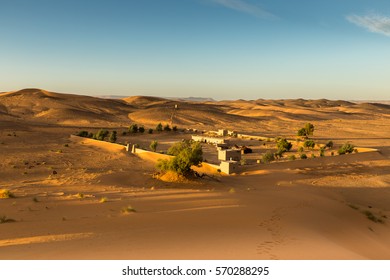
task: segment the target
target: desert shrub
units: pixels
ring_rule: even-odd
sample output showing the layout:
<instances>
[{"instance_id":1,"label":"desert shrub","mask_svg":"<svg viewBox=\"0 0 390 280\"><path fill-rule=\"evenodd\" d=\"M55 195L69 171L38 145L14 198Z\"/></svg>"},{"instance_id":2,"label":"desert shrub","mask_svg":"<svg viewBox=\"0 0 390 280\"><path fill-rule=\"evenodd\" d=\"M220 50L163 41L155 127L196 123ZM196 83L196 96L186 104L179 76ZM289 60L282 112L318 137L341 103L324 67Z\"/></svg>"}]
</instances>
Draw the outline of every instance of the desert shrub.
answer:
<instances>
[{"instance_id":1,"label":"desert shrub","mask_svg":"<svg viewBox=\"0 0 390 280\"><path fill-rule=\"evenodd\" d=\"M99 130L96 134L95 133L93 137L94 139L104 141L107 136L109 135L109 131L108 130L104 130L103 129Z\"/></svg>"},{"instance_id":2,"label":"desert shrub","mask_svg":"<svg viewBox=\"0 0 390 280\"><path fill-rule=\"evenodd\" d=\"M349 204L348 206L353 209L355 210L359 210L359 207L355 206L357 205Z\"/></svg>"},{"instance_id":3,"label":"desert shrub","mask_svg":"<svg viewBox=\"0 0 390 280\"><path fill-rule=\"evenodd\" d=\"M299 154L300 153L304 152L304 149L301 145L298 149Z\"/></svg>"},{"instance_id":4,"label":"desert shrub","mask_svg":"<svg viewBox=\"0 0 390 280\"><path fill-rule=\"evenodd\" d=\"M94 134L91 132L90 132L87 137L89 138L93 138Z\"/></svg>"},{"instance_id":5,"label":"desert shrub","mask_svg":"<svg viewBox=\"0 0 390 280\"><path fill-rule=\"evenodd\" d=\"M325 147L331 149L332 149L334 145L333 141L328 141L330 142L326 143Z\"/></svg>"},{"instance_id":6,"label":"desert shrub","mask_svg":"<svg viewBox=\"0 0 390 280\"><path fill-rule=\"evenodd\" d=\"M246 159L241 159L240 161L240 165L244 166L245 164L246 166Z\"/></svg>"},{"instance_id":7,"label":"desert shrub","mask_svg":"<svg viewBox=\"0 0 390 280\"><path fill-rule=\"evenodd\" d=\"M109 142L114 143L117 141L117 133L116 131L112 131L110 134L109 138Z\"/></svg>"},{"instance_id":8,"label":"desert shrub","mask_svg":"<svg viewBox=\"0 0 390 280\"><path fill-rule=\"evenodd\" d=\"M345 144L339 148L338 153L339 155L352 153L353 152L355 147L354 146L354 145L347 143Z\"/></svg>"},{"instance_id":9,"label":"desert shrub","mask_svg":"<svg viewBox=\"0 0 390 280\"><path fill-rule=\"evenodd\" d=\"M175 133L178 129L177 126L173 126L172 129Z\"/></svg>"},{"instance_id":10,"label":"desert shrub","mask_svg":"<svg viewBox=\"0 0 390 280\"><path fill-rule=\"evenodd\" d=\"M154 129L158 132L161 132L163 129L163 127L161 123L159 123L156 127L156 129Z\"/></svg>"},{"instance_id":11,"label":"desert shrub","mask_svg":"<svg viewBox=\"0 0 390 280\"><path fill-rule=\"evenodd\" d=\"M138 131L138 125L137 124L133 124L129 126L129 132L132 133L137 133Z\"/></svg>"},{"instance_id":12,"label":"desert shrub","mask_svg":"<svg viewBox=\"0 0 390 280\"><path fill-rule=\"evenodd\" d=\"M306 140L303 145L305 148L309 148L313 149L315 146L315 142L312 140Z\"/></svg>"},{"instance_id":13,"label":"desert shrub","mask_svg":"<svg viewBox=\"0 0 390 280\"><path fill-rule=\"evenodd\" d=\"M309 135L313 135L314 131L314 125L310 123L306 123L304 127L298 130L298 131L297 135L300 136L308 137Z\"/></svg>"},{"instance_id":14,"label":"desert shrub","mask_svg":"<svg viewBox=\"0 0 390 280\"><path fill-rule=\"evenodd\" d=\"M76 132L76 136L84 137L88 137L89 134L88 131L81 131L77 133Z\"/></svg>"},{"instance_id":15,"label":"desert shrub","mask_svg":"<svg viewBox=\"0 0 390 280\"><path fill-rule=\"evenodd\" d=\"M5 223L15 222L15 220L13 219L8 218L5 216L0 216L0 224Z\"/></svg>"},{"instance_id":16,"label":"desert shrub","mask_svg":"<svg viewBox=\"0 0 390 280\"><path fill-rule=\"evenodd\" d=\"M325 147L321 147L320 150L320 157L324 157L325 155Z\"/></svg>"},{"instance_id":17,"label":"desert shrub","mask_svg":"<svg viewBox=\"0 0 390 280\"><path fill-rule=\"evenodd\" d=\"M157 167L158 168L163 171L172 171L182 175L188 175L192 173L191 166L194 165L199 165L202 161L202 157L203 153L200 143L186 140L187 141L178 142L168 149L168 154L174 156L171 160L159 160Z\"/></svg>"},{"instance_id":18,"label":"desert shrub","mask_svg":"<svg viewBox=\"0 0 390 280\"><path fill-rule=\"evenodd\" d=\"M163 129L163 130L168 132L172 130L171 129L169 125L170 124L166 124Z\"/></svg>"},{"instance_id":19,"label":"desert shrub","mask_svg":"<svg viewBox=\"0 0 390 280\"><path fill-rule=\"evenodd\" d=\"M84 199L85 197L86 196L82 193L78 193L74 196L80 199Z\"/></svg>"},{"instance_id":20,"label":"desert shrub","mask_svg":"<svg viewBox=\"0 0 390 280\"><path fill-rule=\"evenodd\" d=\"M300 157L302 159L307 159L307 155L305 154L301 154Z\"/></svg>"},{"instance_id":21,"label":"desert shrub","mask_svg":"<svg viewBox=\"0 0 390 280\"><path fill-rule=\"evenodd\" d=\"M15 198L15 196L12 192L7 189L1 189L0 192L0 199Z\"/></svg>"},{"instance_id":22,"label":"desert shrub","mask_svg":"<svg viewBox=\"0 0 390 280\"><path fill-rule=\"evenodd\" d=\"M150 149L154 152L156 152L157 146L158 146L158 142L156 141L152 141L150 145Z\"/></svg>"},{"instance_id":23,"label":"desert shrub","mask_svg":"<svg viewBox=\"0 0 390 280\"><path fill-rule=\"evenodd\" d=\"M367 210L362 213L365 214L368 219L376 223L380 223L382 224L385 222L380 218L376 217L373 213Z\"/></svg>"},{"instance_id":24,"label":"desert shrub","mask_svg":"<svg viewBox=\"0 0 390 280\"><path fill-rule=\"evenodd\" d=\"M264 155L263 153L262 160L264 163L268 163L274 161L275 159L275 157L273 153L269 151L267 151Z\"/></svg>"},{"instance_id":25,"label":"desert shrub","mask_svg":"<svg viewBox=\"0 0 390 280\"><path fill-rule=\"evenodd\" d=\"M124 130L122 133L122 136L126 136L127 134L126 130L125 132Z\"/></svg>"},{"instance_id":26,"label":"desert shrub","mask_svg":"<svg viewBox=\"0 0 390 280\"><path fill-rule=\"evenodd\" d=\"M276 159L281 158L283 158L283 155L284 151L282 150L277 150L274 154L274 156Z\"/></svg>"},{"instance_id":27,"label":"desert shrub","mask_svg":"<svg viewBox=\"0 0 390 280\"><path fill-rule=\"evenodd\" d=\"M312 158L316 158L316 157L312 152L311 157Z\"/></svg>"},{"instance_id":28,"label":"desert shrub","mask_svg":"<svg viewBox=\"0 0 390 280\"><path fill-rule=\"evenodd\" d=\"M303 128L302 128L298 130L297 135L300 136L306 136L306 130Z\"/></svg>"},{"instance_id":29,"label":"desert shrub","mask_svg":"<svg viewBox=\"0 0 390 280\"><path fill-rule=\"evenodd\" d=\"M291 155L287 158L291 161L296 160L296 156L295 155Z\"/></svg>"},{"instance_id":30,"label":"desert shrub","mask_svg":"<svg viewBox=\"0 0 390 280\"><path fill-rule=\"evenodd\" d=\"M278 150L278 154L282 155L284 152L289 151L290 151L292 147L292 143L287 141L287 139L285 138L278 138L276 144Z\"/></svg>"},{"instance_id":31,"label":"desert shrub","mask_svg":"<svg viewBox=\"0 0 390 280\"><path fill-rule=\"evenodd\" d=\"M145 128L142 126L141 126L138 128L138 132L143 133L145 132Z\"/></svg>"},{"instance_id":32,"label":"desert shrub","mask_svg":"<svg viewBox=\"0 0 390 280\"><path fill-rule=\"evenodd\" d=\"M134 212L136 212L136 209L134 208L130 205L129 206L122 208L122 213L126 214Z\"/></svg>"},{"instance_id":33,"label":"desert shrub","mask_svg":"<svg viewBox=\"0 0 390 280\"><path fill-rule=\"evenodd\" d=\"M149 128L148 131L149 134L153 134L153 129L151 128Z\"/></svg>"}]
</instances>

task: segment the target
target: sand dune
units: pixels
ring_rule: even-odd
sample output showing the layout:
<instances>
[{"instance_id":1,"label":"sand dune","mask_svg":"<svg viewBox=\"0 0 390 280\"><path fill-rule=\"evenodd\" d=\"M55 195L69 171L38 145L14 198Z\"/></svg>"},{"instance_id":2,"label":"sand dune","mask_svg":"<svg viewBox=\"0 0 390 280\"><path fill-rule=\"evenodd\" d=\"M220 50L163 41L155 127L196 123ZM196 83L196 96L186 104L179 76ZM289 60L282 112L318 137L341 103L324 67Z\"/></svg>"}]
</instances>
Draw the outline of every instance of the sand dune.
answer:
<instances>
[{"instance_id":1,"label":"sand dune","mask_svg":"<svg viewBox=\"0 0 390 280\"><path fill-rule=\"evenodd\" d=\"M324 100L254 100L189 102L139 96L116 100L57 93L36 89L0 93L0 189L8 189L15 198L0 198L0 259L390 259L390 109L388 105ZM173 142L191 138L190 134L181 132L126 135L121 134L132 122L154 128L158 122L169 123L175 105L179 105L173 117L173 124L180 128L209 129L227 128L266 137L287 136L294 137L297 130L308 121L315 125L314 140L324 143L332 139L337 147L349 141L361 149L357 154L247 166L245 173L224 177L206 165L197 171L210 174L202 179L172 183L153 179L157 157L144 156L150 160L124 152L124 146L70 136L80 130L96 131L101 128L118 131L118 143L137 143L147 148L153 139L159 142L158 150L166 150ZM204 145L205 156L209 157L213 147ZM377 152L365 152L367 148L377 149Z\"/></svg>"},{"instance_id":2,"label":"sand dune","mask_svg":"<svg viewBox=\"0 0 390 280\"><path fill-rule=\"evenodd\" d=\"M109 100L86 96L67 94L54 93L38 89L26 89L26 90L4 93L0 95L1 110L9 115L19 119L25 120L27 118L31 121L42 123L54 123L58 121L73 121L76 125L80 122L89 124L104 121L127 121L127 114L133 110L131 106L125 102L120 100Z\"/></svg>"}]
</instances>

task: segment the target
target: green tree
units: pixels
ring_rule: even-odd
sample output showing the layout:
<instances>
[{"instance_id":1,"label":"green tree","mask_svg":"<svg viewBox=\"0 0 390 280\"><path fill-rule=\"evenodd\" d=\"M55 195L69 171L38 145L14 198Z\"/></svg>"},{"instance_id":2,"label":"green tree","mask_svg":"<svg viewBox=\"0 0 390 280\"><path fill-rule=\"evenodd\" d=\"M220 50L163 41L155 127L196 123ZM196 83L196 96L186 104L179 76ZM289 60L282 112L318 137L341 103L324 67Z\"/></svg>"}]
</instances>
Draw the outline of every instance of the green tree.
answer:
<instances>
[{"instance_id":1,"label":"green tree","mask_svg":"<svg viewBox=\"0 0 390 280\"><path fill-rule=\"evenodd\" d=\"M143 133L145 132L145 128L142 126L141 126L138 128L138 132Z\"/></svg>"},{"instance_id":2,"label":"green tree","mask_svg":"<svg viewBox=\"0 0 390 280\"><path fill-rule=\"evenodd\" d=\"M107 136L109 135L109 131L108 130L104 130L102 129L98 131L93 137L94 139L104 141Z\"/></svg>"},{"instance_id":3,"label":"green tree","mask_svg":"<svg viewBox=\"0 0 390 280\"><path fill-rule=\"evenodd\" d=\"M285 138L278 138L277 141L276 145L278 150L277 153L281 155L285 152L290 151L292 147L292 143L287 141L287 139Z\"/></svg>"},{"instance_id":4,"label":"green tree","mask_svg":"<svg viewBox=\"0 0 390 280\"><path fill-rule=\"evenodd\" d=\"M309 135L313 135L314 131L314 125L310 123L306 123L304 127L298 130L298 136L303 136L307 138Z\"/></svg>"},{"instance_id":5,"label":"green tree","mask_svg":"<svg viewBox=\"0 0 390 280\"><path fill-rule=\"evenodd\" d=\"M169 131L167 132L171 131L171 129L169 125L170 124L166 124L163 129L165 131Z\"/></svg>"},{"instance_id":6,"label":"green tree","mask_svg":"<svg viewBox=\"0 0 390 280\"><path fill-rule=\"evenodd\" d=\"M89 134L88 131L81 131L77 133L76 136L84 137L88 137Z\"/></svg>"},{"instance_id":7,"label":"green tree","mask_svg":"<svg viewBox=\"0 0 390 280\"><path fill-rule=\"evenodd\" d=\"M130 124L129 131L131 133L137 133L138 131L138 125L136 124L132 124L131 126Z\"/></svg>"},{"instance_id":8,"label":"green tree","mask_svg":"<svg viewBox=\"0 0 390 280\"><path fill-rule=\"evenodd\" d=\"M149 134L153 134L153 129L151 128L149 128L148 131Z\"/></svg>"},{"instance_id":9,"label":"green tree","mask_svg":"<svg viewBox=\"0 0 390 280\"><path fill-rule=\"evenodd\" d=\"M114 143L117 141L117 131L112 131L110 134L109 138L109 142Z\"/></svg>"},{"instance_id":10,"label":"green tree","mask_svg":"<svg viewBox=\"0 0 390 280\"><path fill-rule=\"evenodd\" d=\"M193 165L198 166L202 161L202 154L203 156L202 148L199 142L196 142L185 140L186 141L178 142L168 149L168 154L174 156L171 160L160 160L157 165L157 169L158 168L163 171L172 171L186 176L192 173L191 166Z\"/></svg>"},{"instance_id":11,"label":"green tree","mask_svg":"<svg viewBox=\"0 0 390 280\"><path fill-rule=\"evenodd\" d=\"M158 144L158 142L154 140L154 141L151 142L150 147L153 152L157 152L156 151Z\"/></svg>"},{"instance_id":12,"label":"green tree","mask_svg":"<svg viewBox=\"0 0 390 280\"><path fill-rule=\"evenodd\" d=\"M329 141L325 146L327 148L332 149L334 145L333 141Z\"/></svg>"},{"instance_id":13,"label":"green tree","mask_svg":"<svg viewBox=\"0 0 390 280\"><path fill-rule=\"evenodd\" d=\"M156 127L156 129L154 129L158 132L161 132L163 129L163 127L161 123L159 123Z\"/></svg>"},{"instance_id":14,"label":"green tree","mask_svg":"<svg viewBox=\"0 0 390 280\"><path fill-rule=\"evenodd\" d=\"M354 145L347 143L345 144L339 148L338 153L339 155L352 153L354 151L355 147Z\"/></svg>"}]
</instances>

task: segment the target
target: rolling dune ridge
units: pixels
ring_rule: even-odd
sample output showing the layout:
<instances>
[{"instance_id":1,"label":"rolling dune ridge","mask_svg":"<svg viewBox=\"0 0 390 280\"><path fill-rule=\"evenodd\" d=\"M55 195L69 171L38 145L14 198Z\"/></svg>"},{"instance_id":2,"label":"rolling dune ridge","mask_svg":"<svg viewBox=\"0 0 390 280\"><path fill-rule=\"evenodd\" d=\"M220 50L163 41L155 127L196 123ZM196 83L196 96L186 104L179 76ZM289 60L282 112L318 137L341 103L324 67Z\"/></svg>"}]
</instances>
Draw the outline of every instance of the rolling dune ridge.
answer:
<instances>
[{"instance_id":1,"label":"rolling dune ridge","mask_svg":"<svg viewBox=\"0 0 390 280\"><path fill-rule=\"evenodd\" d=\"M38 89L0 93L0 190L9 190L15 198L0 198L0 259L390 259L390 105L383 104L325 100L251 100L195 102L138 96L121 99L104 99L95 97L56 93ZM96 132L101 128L118 131L118 143L136 143L147 149L153 139L159 142L158 150L166 150L172 143L192 137L180 129L213 130L224 128L266 137L292 137L307 121L315 125L313 140L325 143L331 139L337 146L351 141L355 146L379 149L373 152L249 166L242 174L227 176L217 174L179 183L165 182L154 179L155 161L147 160L126 152L121 146L69 136L81 130ZM132 123L154 129L158 123L171 124L172 117L172 124L178 126L180 132L127 135L122 135Z\"/></svg>"}]
</instances>

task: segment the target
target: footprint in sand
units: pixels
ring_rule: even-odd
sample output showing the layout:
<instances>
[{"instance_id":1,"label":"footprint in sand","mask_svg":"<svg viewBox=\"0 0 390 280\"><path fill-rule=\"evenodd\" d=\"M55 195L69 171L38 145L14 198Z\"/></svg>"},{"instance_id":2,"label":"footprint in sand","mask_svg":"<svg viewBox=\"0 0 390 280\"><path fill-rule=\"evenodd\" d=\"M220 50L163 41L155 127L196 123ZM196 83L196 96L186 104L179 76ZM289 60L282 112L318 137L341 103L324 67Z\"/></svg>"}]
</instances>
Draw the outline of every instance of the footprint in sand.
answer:
<instances>
[{"instance_id":1,"label":"footprint in sand","mask_svg":"<svg viewBox=\"0 0 390 280\"><path fill-rule=\"evenodd\" d=\"M276 260L280 258L274 252L278 247L283 246L287 244L286 238L283 234L282 227L280 223L282 216L286 216L291 209L308 207L309 206L308 202L299 202L297 205L289 207L283 207L275 209L272 213L272 217L259 223L259 226L266 229L270 235L270 239L265 240L260 243L257 247L257 253L267 259Z\"/></svg>"}]
</instances>

